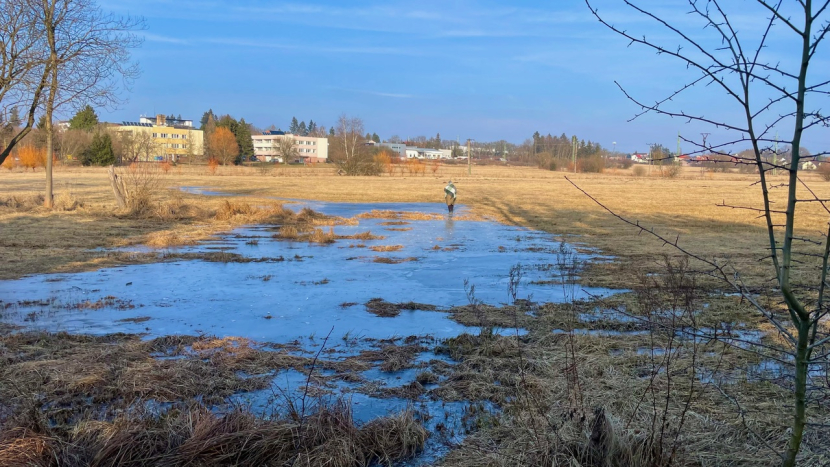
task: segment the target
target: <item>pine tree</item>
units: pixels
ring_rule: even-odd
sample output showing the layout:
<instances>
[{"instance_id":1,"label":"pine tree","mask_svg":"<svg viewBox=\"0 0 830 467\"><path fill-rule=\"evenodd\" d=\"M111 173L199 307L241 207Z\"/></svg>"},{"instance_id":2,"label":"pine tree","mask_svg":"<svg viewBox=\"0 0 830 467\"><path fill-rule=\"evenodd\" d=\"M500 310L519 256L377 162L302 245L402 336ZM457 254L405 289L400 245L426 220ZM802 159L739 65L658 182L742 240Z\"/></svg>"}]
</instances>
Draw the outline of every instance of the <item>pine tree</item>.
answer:
<instances>
[{"instance_id":1,"label":"pine tree","mask_svg":"<svg viewBox=\"0 0 830 467\"><path fill-rule=\"evenodd\" d=\"M242 118L238 123L237 130L234 134L236 138L239 149L239 154L238 158L244 161L246 157L252 156L254 154L253 141L251 135L250 125Z\"/></svg>"},{"instance_id":2,"label":"pine tree","mask_svg":"<svg viewBox=\"0 0 830 467\"><path fill-rule=\"evenodd\" d=\"M375 133L373 133L371 139L377 143L380 143L380 136Z\"/></svg>"},{"instance_id":3,"label":"pine tree","mask_svg":"<svg viewBox=\"0 0 830 467\"><path fill-rule=\"evenodd\" d=\"M304 121L302 121L299 125L297 129L297 134L301 136L307 136L308 134L308 130Z\"/></svg>"},{"instance_id":4,"label":"pine tree","mask_svg":"<svg viewBox=\"0 0 830 467\"><path fill-rule=\"evenodd\" d=\"M307 129L309 134L313 134L317 127L316 123L312 120L310 120Z\"/></svg>"},{"instance_id":5,"label":"pine tree","mask_svg":"<svg viewBox=\"0 0 830 467\"><path fill-rule=\"evenodd\" d=\"M211 119L215 120L215 116L211 108L208 111L204 113L200 121L200 129L204 131L209 120Z\"/></svg>"},{"instance_id":6,"label":"pine tree","mask_svg":"<svg viewBox=\"0 0 830 467\"><path fill-rule=\"evenodd\" d=\"M207 118L205 122L202 126L202 130L204 131L203 144L203 149L204 155L209 159L213 157L213 154L210 146L211 136L216 129L216 125L215 118L211 110L208 114L206 112Z\"/></svg>"},{"instance_id":7,"label":"pine tree","mask_svg":"<svg viewBox=\"0 0 830 467\"><path fill-rule=\"evenodd\" d=\"M107 133L96 133L93 137L92 141L89 147L82 156L82 164L86 166L92 165L105 166L114 164L117 161L113 150L111 136Z\"/></svg>"},{"instance_id":8,"label":"pine tree","mask_svg":"<svg viewBox=\"0 0 830 467\"><path fill-rule=\"evenodd\" d=\"M87 105L69 120L69 129L78 129L90 132L96 128L99 122L98 117L94 110L91 106Z\"/></svg>"},{"instance_id":9,"label":"pine tree","mask_svg":"<svg viewBox=\"0 0 830 467\"><path fill-rule=\"evenodd\" d=\"M299 123L296 117L292 117L291 123L289 127L289 133L293 134L297 134L299 127Z\"/></svg>"},{"instance_id":10,"label":"pine tree","mask_svg":"<svg viewBox=\"0 0 830 467\"><path fill-rule=\"evenodd\" d=\"M334 127L331 127L329 131L329 135L331 136L335 136L335 131Z\"/></svg>"}]
</instances>

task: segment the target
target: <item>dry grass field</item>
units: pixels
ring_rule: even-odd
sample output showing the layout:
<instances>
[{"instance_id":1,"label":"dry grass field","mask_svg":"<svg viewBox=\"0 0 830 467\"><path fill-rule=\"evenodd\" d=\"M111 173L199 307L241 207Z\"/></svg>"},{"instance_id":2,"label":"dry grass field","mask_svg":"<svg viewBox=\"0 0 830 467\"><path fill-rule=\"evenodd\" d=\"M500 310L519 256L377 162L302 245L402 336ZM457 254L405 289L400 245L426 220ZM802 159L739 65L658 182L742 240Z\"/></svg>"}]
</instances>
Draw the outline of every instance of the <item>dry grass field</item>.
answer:
<instances>
[{"instance_id":1,"label":"dry grass field","mask_svg":"<svg viewBox=\"0 0 830 467\"><path fill-rule=\"evenodd\" d=\"M781 342L742 298L721 293L722 285L690 273L702 265L684 262L676 249L619 220L573 186L571 181L617 214L678 242L694 254L731 262L751 285L769 285L765 223L754 211L717 205L760 206L761 198L754 176L684 168L679 177L641 176L622 170L599 174L569 174L529 168L493 167L441 166L435 174L368 177L339 177L332 167L219 168L216 175L199 166L182 166L158 175L158 187L141 213L117 211L105 169L60 167L55 175L58 210L47 211L38 206L43 172L0 171L0 280L56 271L78 271L125 263L158 260L156 256L117 255L95 248L144 244L156 247L193 243L241 225L262 222L287 224L281 235L336 240L326 226L355 220L322 218L309 211L293 214L277 198L351 202L443 202L442 187L451 178L459 191L458 205L470 209L456 217L487 218L553 233L564 241L614 257L580 272L580 284L632 289L609 299L558 304L534 304L519 300L498 309L472 303L448 311L455 321L482 329L479 335L464 334L441 343L438 349L458 363L428 366L418 377L425 382L442 381L431 394L443 401L488 401L499 406L502 414L470 413L474 428L464 444L454 447L440 465L461 467L519 465L647 466L776 465L775 451L785 446L790 413L787 371L777 370L758 376L780 354L742 351L742 336L755 336L764 347ZM291 419L266 422L237 412L219 418L192 406L164 418L109 411L132 396L176 401L175 387L192 397L204 379L214 386L204 398L219 398L264 381L238 378L240 369L259 375L272 368L295 368L317 378L354 378L366 362L325 377L305 360L240 344L200 347L192 343L208 338L163 338L144 342L134 336L79 336L0 333L0 376L17 378L15 385L0 384L0 400L14 400L16 413L0 436L0 455L16 455L21 465L54 465L42 459L60 459L67 465L82 465L89 459L153 466L154 457L178 466L198 446L197 459L211 465L245 451L246 459L270 466L272 447L294 445L279 461L314 452L296 465L390 463L417 450L426 435L408 412L362 428L342 423L342 413L321 411L310 428ZM23 411L31 393L62 401L48 411L84 419L63 431L46 427L38 410ZM798 215L797 235L818 240L827 232L828 213L817 203L804 203ZM822 429L811 429L804 440L802 465L830 465L829 440ZM366 358L399 369L416 367L401 339ZM825 383L810 401L811 423L827 426L830 417L821 398L829 394ZM366 303L366 308L379 316L394 316L412 304ZM808 173L804 181L819 198L830 198L830 183ZM417 381L384 395L416 399L426 391ZM84 405L90 396L107 404L106 421ZM726 334L705 341L687 334L692 327ZM182 192L179 187L203 187L229 196L203 196ZM493 328L527 329L525 336L493 334ZM155 351L183 358L160 361L150 356ZM816 275L809 260L799 271ZM0 422L12 406L0 404ZM783 201L783 189L774 189L773 199ZM387 218L386 212L370 212L363 216ZM383 245L379 250L396 251L401 245ZM635 316L621 321L618 309ZM148 433L135 441L129 433ZM387 225L401 224L390 216Z\"/></svg>"}]
</instances>

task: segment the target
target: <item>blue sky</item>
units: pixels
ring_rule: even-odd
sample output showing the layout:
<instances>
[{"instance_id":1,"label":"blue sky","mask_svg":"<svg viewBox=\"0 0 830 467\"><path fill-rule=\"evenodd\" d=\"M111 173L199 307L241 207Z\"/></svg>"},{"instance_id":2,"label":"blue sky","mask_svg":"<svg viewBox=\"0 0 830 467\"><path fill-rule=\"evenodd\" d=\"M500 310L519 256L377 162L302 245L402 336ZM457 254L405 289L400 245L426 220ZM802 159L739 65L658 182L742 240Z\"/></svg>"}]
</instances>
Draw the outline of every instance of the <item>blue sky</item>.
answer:
<instances>
[{"instance_id":1,"label":"blue sky","mask_svg":"<svg viewBox=\"0 0 830 467\"><path fill-rule=\"evenodd\" d=\"M660 143L675 149L678 130L689 138L707 130L715 137L727 137L715 130L664 117L650 116L627 122L638 110L614 85L616 79L639 98L652 102L670 92L690 74L677 64L640 47L627 47L627 41L598 24L582 0L446 1L311 0L300 2L245 0L101 0L104 10L145 17L144 44L134 52L143 74L124 95L127 101L114 110L98 110L104 121L135 120L139 114L171 113L198 120L209 107L263 127L274 124L285 129L293 116L330 127L342 113L362 118L367 131L378 133L382 138L442 135L446 139L523 142L534 132L575 135L626 152L647 150L649 143ZM707 113L740 118L734 106L727 106L722 96L710 89L680 97L677 102L702 107ZM607 0L599 0L601 10L628 29L654 31L646 21L619 7L606 9ZM681 22L689 5L684 1L645 1ZM760 18L747 13L734 21L751 28ZM808 147L829 141L826 130L807 140Z\"/></svg>"}]
</instances>

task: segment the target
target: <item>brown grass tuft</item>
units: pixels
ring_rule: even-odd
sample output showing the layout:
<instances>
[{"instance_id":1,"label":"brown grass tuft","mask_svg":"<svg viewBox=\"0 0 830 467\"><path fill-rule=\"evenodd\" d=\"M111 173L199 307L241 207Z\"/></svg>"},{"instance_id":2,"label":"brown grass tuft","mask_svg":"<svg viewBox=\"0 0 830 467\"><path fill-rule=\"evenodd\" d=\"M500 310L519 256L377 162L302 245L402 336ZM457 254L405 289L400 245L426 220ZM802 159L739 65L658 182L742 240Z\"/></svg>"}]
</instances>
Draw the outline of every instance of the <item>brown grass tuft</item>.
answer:
<instances>
[{"instance_id":1,"label":"brown grass tuft","mask_svg":"<svg viewBox=\"0 0 830 467\"><path fill-rule=\"evenodd\" d=\"M315 229L312 233L307 236L308 241L311 243L330 244L335 242L336 236L331 227L327 233L321 229Z\"/></svg>"},{"instance_id":2,"label":"brown grass tuft","mask_svg":"<svg viewBox=\"0 0 830 467\"><path fill-rule=\"evenodd\" d=\"M372 246L368 249L378 252L391 252L398 251L402 249L403 249L403 245L379 245L375 246Z\"/></svg>"}]
</instances>

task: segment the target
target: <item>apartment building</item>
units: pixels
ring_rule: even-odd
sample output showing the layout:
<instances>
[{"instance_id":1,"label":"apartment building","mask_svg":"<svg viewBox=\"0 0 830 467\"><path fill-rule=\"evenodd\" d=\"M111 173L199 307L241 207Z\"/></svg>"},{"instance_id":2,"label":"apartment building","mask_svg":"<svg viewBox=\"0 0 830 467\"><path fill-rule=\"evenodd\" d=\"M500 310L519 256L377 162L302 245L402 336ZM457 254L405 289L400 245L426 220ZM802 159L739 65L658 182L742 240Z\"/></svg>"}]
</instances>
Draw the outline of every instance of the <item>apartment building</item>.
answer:
<instances>
[{"instance_id":1,"label":"apartment building","mask_svg":"<svg viewBox=\"0 0 830 467\"><path fill-rule=\"evenodd\" d=\"M266 131L259 135L252 135L254 150L254 154L259 161L269 162L276 161L283 161L282 155L279 147L282 140L289 138L293 139L293 146L296 152L295 159L304 162L326 162L328 159L328 139L315 137L295 135L278 130Z\"/></svg>"},{"instance_id":2,"label":"apartment building","mask_svg":"<svg viewBox=\"0 0 830 467\"><path fill-rule=\"evenodd\" d=\"M200 156L204 153L204 136L203 131L193 128L193 120L169 119L163 115L157 115L154 119L141 116L139 122L123 122L113 128L118 133L129 132L129 136L123 140L132 147L125 148L125 152L131 155L135 160L144 161L177 161L182 158Z\"/></svg>"}]
</instances>

